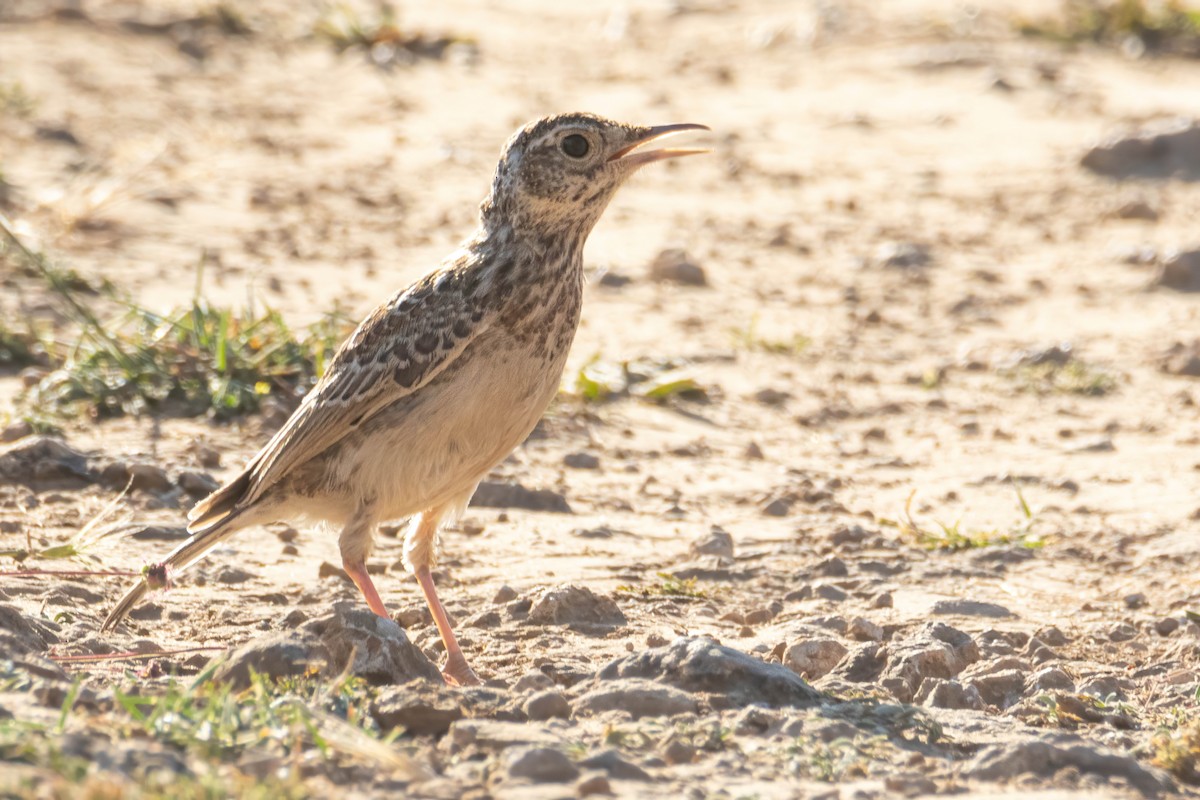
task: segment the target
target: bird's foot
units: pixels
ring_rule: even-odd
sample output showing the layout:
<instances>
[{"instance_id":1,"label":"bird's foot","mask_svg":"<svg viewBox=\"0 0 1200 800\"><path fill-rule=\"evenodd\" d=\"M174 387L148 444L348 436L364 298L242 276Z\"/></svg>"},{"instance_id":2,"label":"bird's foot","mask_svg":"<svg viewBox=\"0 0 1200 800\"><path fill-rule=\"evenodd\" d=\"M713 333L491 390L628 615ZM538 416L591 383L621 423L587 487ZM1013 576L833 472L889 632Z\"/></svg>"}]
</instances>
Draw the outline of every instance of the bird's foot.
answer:
<instances>
[{"instance_id":1,"label":"bird's foot","mask_svg":"<svg viewBox=\"0 0 1200 800\"><path fill-rule=\"evenodd\" d=\"M446 666L442 671L442 675L447 685L459 687L481 685L482 681L463 658L448 660Z\"/></svg>"}]
</instances>

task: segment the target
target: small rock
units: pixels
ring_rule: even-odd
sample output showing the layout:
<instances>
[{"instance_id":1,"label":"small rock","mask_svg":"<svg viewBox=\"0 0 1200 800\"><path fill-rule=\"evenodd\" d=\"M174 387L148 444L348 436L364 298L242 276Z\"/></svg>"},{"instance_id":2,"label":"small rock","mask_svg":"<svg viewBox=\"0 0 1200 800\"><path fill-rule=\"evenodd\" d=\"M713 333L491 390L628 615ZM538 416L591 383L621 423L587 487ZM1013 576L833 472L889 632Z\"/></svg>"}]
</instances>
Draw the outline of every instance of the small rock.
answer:
<instances>
[{"instance_id":1,"label":"small rock","mask_svg":"<svg viewBox=\"0 0 1200 800\"><path fill-rule=\"evenodd\" d=\"M1200 124L1193 120L1178 118L1154 123L1141 129L1116 133L1088 150L1081 159L1082 166L1096 173L1113 177L1200 177Z\"/></svg>"},{"instance_id":2,"label":"small rock","mask_svg":"<svg viewBox=\"0 0 1200 800\"><path fill-rule=\"evenodd\" d=\"M529 622L537 625L602 626L615 626L627 624L626 618L612 598L596 594L586 587L566 584L544 590L529 609Z\"/></svg>"},{"instance_id":3,"label":"small rock","mask_svg":"<svg viewBox=\"0 0 1200 800\"><path fill-rule=\"evenodd\" d=\"M613 710L624 710L634 718L665 716L697 711L697 703L689 694L669 686L642 679L627 679L602 683L578 698L573 705L575 715L592 715Z\"/></svg>"},{"instance_id":4,"label":"small rock","mask_svg":"<svg viewBox=\"0 0 1200 800\"><path fill-rule=\"evenodd\" d=\"M507 585L503 585L497 589L492 601L493 604L502 605L517 599L518 593L511 587Z\"/></svg>"},{"instance_id":5,"label":"small rock","mask_svg":"<svg viewBox=\"0 0 1200 800\"><path fill-rule=\"evenodd\" d=\"M1158 620L1154 623L1155 631L1161 636L1169 636L1180 627L1180 621L1174 617L1165 617Z\"/></svg>"},{"instance_id":6,"label":"small rock","mask_svg":"<svg viewBox=\"0 0 1200 800\"><path fill-rule=\"evenodd\" d=\"M912 702L925 707L957 709L983 710L986 705L977 688L972 685L964 685L955 680L931 677L923 680Z\"/></svg>"},{"instance_id":7,"label":"small rock","mask_svg":"<svg viewBox=\"0 0 1200 800\"><path fill-rule=\"evenodd\" d=\"M516 747L504 752L504 766L506 774L511 778L528 780L535 783L558 783L575 780L579 775L579 769L559 750L546 747Z\"/></svg>"},{"instance_id":8,"label":"small rock","mask_svg":"<svg viewBox=\"0 0 1200 800\"><path fill-rule=\"evenodd\" d=\"M226 584L240 584L252 579L254 577L252 573L237 567L227 565L220 568L213 578L216 582Z\"/></svg>"},{"instance_id":9,"label":"small rock","mask_svg":"<svg viewBox=\"0 0 1200 800\"><path fill-rule=\"evenodd\" d=\"M1162 773L1139 764L1133 757L1118 754L1082 741L1075 737L1062 737L1061 741L1028 740L987 746L968 764L965 773L968 777L983 781L1008 782L1021 777L1031 776L1038 779L1049 779L1062 769L1070 767L1080 773L1097 775L1103 778L1120 777L1145 796L1156 797L1169 790L1170 782Z\"/></svg>"},{"instance_id":10,"label":"small rock","mask_svg":"<svg viewBox=\"0 0 1200 800\"><path fill-rule=\"evenodd\" d=\"M1036 672L1028 678L1026 694L1045 693L1055 691L1074 693L1075 687L1073 680L1063 670L1053 667L1047 667Z\"/></svg>"},{"instance_id":11,"label":"small rock","mask_svg":"<svg viewBox=\"0 0 1200 800\"><path fill-rule=\"evenodd\" d=\"M0 448L0 480L22 485L44 481L64 479L77 479L92 480L87 468L87 456L65 444L62 440L47 436L27 436L6 447Z\"/></svg>"},{"instance_id":12,"label":"small rock","mask_svg":"<svg viewBox=\"0 0 1200 800\"><path fill-rule=\"evenodd\" d=\"M892 594L888 592L882 592L871 599L871 608L877 609L886 608L892 608L894 603Z\"/></svg>"},{"instance_id":13,"label":"small rock","mask_svg":"<svg viewBox=\"0 0 1200 800\"><path fill-rule=\"evenodd\" d=\"M1166 254L1152 284L1185 292L1195 292L1200 291L1200 248L1187 251L1176 250Z\"/></svg>"},{"instance_id":14,"label":"small rock","mask_svg":"<svg viewBox=\"0 0 1200 800\"><path fill-rule=\"evenodd\" d=\"M601 770L611 778L617 780L648 782L652 780L652 776L640 767L628 761L616 749L608 749L580 761L580 766L586 769Z\"/></svg>"},{"instance_id":15,"label":"small rock","mask_svg":"<svg viewBox=\"0 0 1200 800\"><path fill-rule=\"evenodd\" d=\"M1067 645L1070 641L1066 635L1058 628L1054 626L1040 629L1034 634L1034 638L1051 647L1061 647Z\"/></svg>"},{"instance_id":16,"label":"small rock","mask_svg":"<svg viewBox=\"0 0 1200 800\"><path fill-rule=\"evenodd\" d=\"M884 629L880 625L862 617L855 617L850 622L847 629L847 633L850 637L859 641L868 641L877 642L882 641L884 634Z\"/></svg>"},{"instance_id":17,"label":"small rock","mask_svg":"<svg viewBox=\"0 0 1200 800\"><path fill-rule=\"evenodd\" d=\"M1006 709L1021 699L1025 688L1025 672L1014 669L1007 669L998 671L972 678L967 682L968 686L975 688L984 701L989 705L1002 709Z\"/></svg>"},{"instance_id":18,"label":"small rock","mask_svg":"<svg viewBox=\"0 0 1200 800\"><path fill-rule=\"evenodd\" d=\"M785 497L778 497L771 500L763 506L762 513L767 516L778 517L787 516L794 502L791 498Z\"/></svg>"},{"instance_id":19,"label":"small rock","mask_svg":"<svg viewBox=\"0 0 1200 800\"><path fill-rule=\"evenodd\" d=\"M764 735L781 721L779 715L775 710L756 706L747 706L740 711L732 724L733 732L737 735Z\"/></svg>"},{"instance_id":20,"label":"small rock","mask_svg":"<svg viewBox=\"0 0 1200 800\"><path fill-rule=\"evenodd\" d=\"M513 686L513 691L519 694L542 691L550 689L554 687L554 681L545 673L539 670L531 670L523 675Z\"/></svg>"},{"instance_id":21,"label":"small rock","mask_svg":"<svg viewBox=\"0 0 1200 800\"><path fill-rule=\"evenodd\" d=\"M913 797L936 794L938 788L937 784L927 776L917 773L902 773L888 776L884 779L884 787L887 791L903 797Z\"/></svg>"},{"instance_id":22,"label":"small rock","mask_svg":"<svg viewBox=\"0 0 1200 800\"><path fill-rule=\"evenodd\" d=\"M761 404L771 406L780 406L787 402L792 396L790 392L769 387L765 387L754 394L754 399Z\"/></svg>"},{"instance_id":23,"label":"small rock","mask_svg":"<svg viewBox=\"0 0 1200 800\"><path fill-rule=\"evenodd\" d=\"M525 702L524 709L526 715L530 720L542 721L554 718L566 718L570 716L571 708L565 696L557 690L548 690L534 695Z\"/></svg>"},{"instance_id":24,"label":"small rock","mask_svg":"<svg viewBox=\"0 0 1200 800\"><path fill-rule=\"evenodd\" d=\"M699 537L692 542L689 548L692 555L697 556L709 555L724 558L732 558L734 554L734 543L731 534L717 526L713 526L709 532Z\"/></svg>"},{"instance_id":25,"label":"small rock","mask_svg":"<svg viewBox=\"0 0 1200 800\"><path fill-rule=\"evenodd\" d=\"M218 469L221 465L221 460L219 451L206 442L200 439L194 439L191 444L190 449L200 466L206 469Z\"/></svg>"},{"instance_id":26,"label":"small rock","mask_svg":"<svg viewBox=\"0 0 1200 800\"><path fill-rule=\"evenodd\" d=\"M672 736L660 750L662 757L666 763L670 765L689 764L695 760L696 752L696 748Z\"/></svg>"},{"instance_id":27,"label":"small rock","mask_svg":"<svg viewBox=\"0 0 1200 800\"><path fill-rule=\"evenodd\" d=\"M398 625L350 602L334 603L334 614L304 624L300 629L277 634L249 642L218 658L224 659L214 675L214 680L227 681L239 688L250 686L250 670L276 678L304 675L315 669L326 675L337 675L345 670L376 685L399 684L418 677L441 682L440 672L409 639Z\"/></svg>"},{"instance_id":28,"label":"small rock","mask_svg":"<svg viewBox=\"0 0 1200 800\"><path fill-rule=\"evenodd\" d=\"M414 682L401 686L384 688L370 705L370 714L383 731L390 731L398 727L413 735L431 735L440 736L446 733L454 722L465 717L465 712L455 691L437 683L425 683Z\"/></svg>"},{"instance_id":29,"label":"small rock","mask_svg":"<svg viewBox=\"0 0 1200 800\"><path fill-rule=\"evenodd\" d=\"M999 618L1016 616L1009 610L997 604L987 602L962 599L950 599L936 601L931 608L930 613L938 615L974 616L992 618Z\"/></svg>"},{"instance_id":30,"label":"small rock","mask_svg":"<svg viewBox=\"0 0 1200 800\"><path fill-rule=\"evenodd\" d=\"M1114 675L1097 675L1086 679L1078 685L1077 690L1078 694L1086 694L1103 700L1114 697L1124 701L1135 692L1135 686L1132 681L1126 678Z\"/></svg>"},{"instance_id":31,"label":"small rock","mask_svg":"<svg viewBox=\"0 0 1200 800\"><path fill-rule=\"evenodd\" d=\"M607 270L599 277L599 285L608 288L621 288L632 282L632 278L612 270Z\"/></svg>"},{"instance_id":32,"label":"small rock","mask_svg":"<svg viewBox=\"0 0 1200 800\"><path fill-rule=\"evenodd\" d=\"M569 514L573 513L565 497L560 493L547 489L530 489L515 483L504 483L492 481L483 481L479 485L470 502L470 506L500 508L521 508L527 510Z\"/></svg>"},{"instance_id":33,"label":"small rock","mask_svg":"<svg viewBox=\"0 0 1200 800\"><path fill-rule=\"evenodd\" d=\"M1113 211L1113 216L1122 219L1141 220L1154 222L1158 220L1160 214L1147 202L1139 197L1125 201Z\"/></svg>"},{"instance_id":34,"label":"small rock","mask_svg":"<svg viewBox=\"0 0 1200 800\"><path fill-rule=\"evenodd\" d=\"M1124 597L1123 601L1126 607L1131 610L1140 608L1145 606L1147 602L1147 596L1143 593L1132 593Z\"/></svg>"},{"instance_id":35,"label":"small rock","mask_svg":"<svg viewBox=\"0 0 1200 800\"><path fill-rule=\"evenodd\" d=\"M1188 344L1177 342L1173 343L1160 358L1159 363L1161 369L1169 374L1187 377L1200 377L1200 339L1195 339Z\"/></svg>"},{"instance_id":36,"label":"small rock","mask_svg":"<svg viewBox=\"0 0 1200 800\"><path fill-rule=\"evenodd\" d=\"M165 470L157 465L142 463L137 463L126 466L129 483L132 489L160 493L164 493L170 490L173 484Z\"/></svg>"},{"instance_id":37,"label":"small rock","mask_svg":"<svg viewBox=\"0 0 1200 800\"><path fill-rule=\"evenodd\" d=\"M1109 630L1108 635L1109 640L1113 642L1122 642L1131 640L1137 636L1137 629L1128 623L1117 623Z\"/></svg>"},{"instance_id":38,"label":"small rock","mask_svg":"<svg viewBox=\"0 0 1200 800\"><path fill-rule=\"evenodd\" d=\"M657 681L688 692L705 692L720 696L733 705L764 704L771 706L811 704L820 700L821 695L810 687L794 672L779 664L770 664L702 637L679 638L667 647L650 650L612 661L597 673L597 680L602 681L624 678L640 678Z\"/></svg>"},{"instance_id":39,"label":"small rock","mask_svg":"<svg viewBox=\"0 0 1200 800\"><path fill-rule=\"evenodd\" d=\"M594 470L599 469L600 465L600 461L599 457L593 454L585 452L572 452L563 457L563 462L565 466L575 469Z\"/></svg>"},{"instance_id":40,"label":"small rock","mask_svg":"<svg viewBox=\"0 0 1200 800\"><path fill-rule=\"evenodd\" d=\"M19 420L8 425L0 431L0 443L6 443L13 442L33 434L33 427L27 420Z\"/></svg>"},{"instance_id":41,"label":"small rock","mask_svg":"<svg viewBox=\"0 0 1200 800\"><path fill-rule=\"evenodd\" d=\"M823 676L835 668L849 650L843 645L834 639L815 639L793 645L785 652L784 663L787 667L808 680L815 680Z\"/></svg>"},{"instance_id":42,"label":"small rock","mask_svg":"<svg viewBox=\"0 0 1200 800\"><path fill-rule=\"evenodd\" d=\"M953 678L969 664L978 660L980 655L978 646L969 635L942 623L931 623L924 626L912 639L902 642L892 641L889 647L890 654L887 667L880 683L901 702L910 702L923 681L929 677L946 679Z\"/></svg>"},{"instance_id":43,"label":"small rock","mask_svg":"<svg viewBox=\"0 0 1200 800\"><path fill-rule=\"evenodd\" d=\"M813 592L816 597L835 602L840 602L845 600L848 596L845 591L834 585L822 582L816 584L813 588Z\"/></svg>"},{"instance_id":44,"label":"small rock","mask_svg":"<svg viewBox=\"0 0 1200 800\"><path fill-rule=\"evenodd\" d=\"M848 574L848 569L844 561L835 556L826 559L816 565L813 571L817 574L829 577L846 577Z\"/></svg>"},{"instance_id":45,"label":"small rock","mask_svg":"<svg viewBox=\"0 0 1200 800\"><path fill-rule=\"evenodd\" d=\"M447 734L448 749L452 755L470 748L477 748L482 750L496 752L523 745L548 748L552 748L562 744L562 738L547 728L536 726L526 722L517 722L487 719L461 719L452 723Z\"/></svg>"},{"instance_id":46,"label":"small rock","mask_svg":"<svg viewBox=\"0 0 1200 800\"><path fill-rule=\"evenodd\" d=\"M930 249L925 245L911 242L884 243L875 250L872 261L876 266L905 269L925 267L932 262Z\"/></svg>"},{"instance_id":47,"label":"small rock","mask_svg":"<svg viewBox=\"0 0 1200 800\"><path fill-rule=\"evenodd\" d=\"M177 483L184 491L193 496L202 497L206 496L219 488L218 482L208 474L192 471L182 471L179 476Z\"/></svg>"},{"instance_id":48,"label":"small rock","mask_svg":"<svg viewBox=\"0 0 1200 800\"><path fill-rule=\"evenodd\" d=\"M668 249L660 252L651 264L648 271L649 277L655 281L675 283L690 286L702 287L707 285L707 279L704 269L690 260L686 252L680 249Z\"/></svg>"},{"instance_id":49,"label":"small rock","mask_svg":"<svg viewBox=\"0 0 1200 800\"><path fill-rule=\"evenodd\" d=\"M611 784L607 776L601 773L590 774L583 776L576 784L575 788L576 794L580 797L588 797L596 795L612 795L613 792Z\"/></svg>"}]
</instances>

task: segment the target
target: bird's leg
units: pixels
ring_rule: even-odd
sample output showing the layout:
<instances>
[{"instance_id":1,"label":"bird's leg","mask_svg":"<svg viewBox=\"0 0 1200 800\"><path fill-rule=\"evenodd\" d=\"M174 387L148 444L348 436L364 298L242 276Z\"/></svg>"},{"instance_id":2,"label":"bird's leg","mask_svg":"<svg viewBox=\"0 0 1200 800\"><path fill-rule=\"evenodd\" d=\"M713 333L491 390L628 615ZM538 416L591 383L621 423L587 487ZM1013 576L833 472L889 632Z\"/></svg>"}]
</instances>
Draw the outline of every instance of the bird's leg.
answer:
<instances>
[{"instance_id":1,"label":"bird's leg","mask_svg":"<svg viewBox=\"0 0 1200 800\"><path fill-rule=\"evenodd\" d=\"M441 673L448 684L460 686L477 685L482 682L468 664L454 634L447 614L437 594L431 570L435 557L437 534L441 509L427 512L413 519L410 524L405 543L405 561L414 574L422 590L447 653L447 662Z\"/></svg>"},{"instance_id":2,"label":"bird's leg","mask_svg":"<svg viewBox=\"0 0 1200 800\"><path fill-rule=\"evenodd\" d=\"M391 619L372 581L363 561L352 562L347 560L343 560L343 568L361 592L371 611L382 617Z\"/></svg>"},{"instance_id":3,"label":"bird's leg","mask_svg":"<svg viewBox=\"0 0 1200 800\"><path fill-rule=\"evenodd\" d=\"M375 521L361 510L344 528L339 538L344 570L359 589L371 611L382 617L391 619L365 566L365 560L372 550Z\"/></svg>"}]
</instances>

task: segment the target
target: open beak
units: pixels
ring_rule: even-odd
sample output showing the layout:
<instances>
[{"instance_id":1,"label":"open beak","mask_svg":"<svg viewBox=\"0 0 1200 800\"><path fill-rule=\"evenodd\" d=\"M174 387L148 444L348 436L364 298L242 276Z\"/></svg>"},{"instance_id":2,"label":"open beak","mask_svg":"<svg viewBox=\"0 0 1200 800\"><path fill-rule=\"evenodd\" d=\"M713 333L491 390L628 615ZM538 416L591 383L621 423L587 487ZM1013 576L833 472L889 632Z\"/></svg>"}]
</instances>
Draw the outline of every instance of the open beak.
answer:
<instances>
[{"instance_id":1,"label":"open beak","mask_svg":"<svg viewBox=\"0 0 1200 800\"><path fill-rule=\"evenodd\" d=\"M696 130L710 130L709 126L688 123L657 126L646 129L645 134L632 143L612 154L609 158L609 162L619 162L626 166L639 166L661 160L682 156L707 153L708 149L669 148L648 150L638 149L651 142L678 133Z\"/></svg>"}]
</instances>

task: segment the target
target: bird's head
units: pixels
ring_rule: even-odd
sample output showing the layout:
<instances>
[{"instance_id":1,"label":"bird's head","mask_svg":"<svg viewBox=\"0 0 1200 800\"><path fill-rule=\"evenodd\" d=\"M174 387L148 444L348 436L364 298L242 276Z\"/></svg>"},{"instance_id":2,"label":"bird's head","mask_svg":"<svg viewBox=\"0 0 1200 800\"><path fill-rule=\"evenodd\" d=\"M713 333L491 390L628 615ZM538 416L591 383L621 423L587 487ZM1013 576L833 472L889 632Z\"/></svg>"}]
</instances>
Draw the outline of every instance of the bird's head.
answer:
<instances>
[{"instance_id":1,"label":"bird's head","mask_svg":"<svg viewBox=\"0 0 1200 800\"><path fill-rule=\"evenodd\" d=\"M702 149L647 149L643 146L669 135L692 130L709 130L703 125L686 123L648 127L621 123L584 113L571 113L539 119L518 130L506 143L496 173L491 193L482 206L485 225L503 224L525 232L551 235L573 233L587 235L623 181L644 164L675 157L708 152Z\"/></svg>"}]
</instances>

